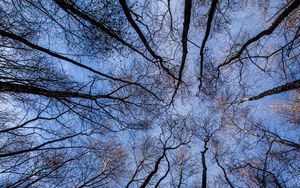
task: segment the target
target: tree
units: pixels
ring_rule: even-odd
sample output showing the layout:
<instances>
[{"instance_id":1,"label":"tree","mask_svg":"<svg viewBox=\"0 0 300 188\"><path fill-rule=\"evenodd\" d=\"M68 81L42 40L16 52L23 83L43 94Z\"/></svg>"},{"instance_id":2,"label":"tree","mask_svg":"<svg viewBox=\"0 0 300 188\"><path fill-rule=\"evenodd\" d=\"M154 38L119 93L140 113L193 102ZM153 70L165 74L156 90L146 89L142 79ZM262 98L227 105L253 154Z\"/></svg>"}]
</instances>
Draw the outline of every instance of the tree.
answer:
<instances>
[{"instance_id":1,"label":"tree","mask_svg":"<svg viewBox=\"0 0 300 188\"><path fill-rule=\"evenodd\" d=\"M300 123L300 102L299 98L300 92L299 90L294 90L291 95L292 95L290 100L286 101L278 102L277 103L275 102L272 107L274 111L284 118L286 118L289 123L298 126Z\"/></svg>"},{"instance_id":2,"label":"tree","mask_svg":"<svg viewBox=\"0 0 300 188\"><path fill-rule=\"evenodd\" d=\"M298 187L299 142L299 59L300 1L290 0L277 2L268 0L261 1L187 0L183 1L163 0L154 1L110 0L97 1L93 0L82 1L60 0L47 1L27 0L2 0L0 5L0 187L197 187L226 186L233 187Z\"/></svg>"}]
</instances>

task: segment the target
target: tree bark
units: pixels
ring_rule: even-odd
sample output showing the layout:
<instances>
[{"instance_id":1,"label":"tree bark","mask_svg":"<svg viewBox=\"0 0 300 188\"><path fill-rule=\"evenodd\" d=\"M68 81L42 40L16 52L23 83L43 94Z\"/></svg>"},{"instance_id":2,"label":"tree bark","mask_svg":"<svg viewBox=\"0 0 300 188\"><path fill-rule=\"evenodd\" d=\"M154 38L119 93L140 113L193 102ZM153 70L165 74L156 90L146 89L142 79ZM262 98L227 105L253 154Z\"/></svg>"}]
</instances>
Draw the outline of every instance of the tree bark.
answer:
<instances>
[{"instance_id":1,"label":"tree bark","mask_svg":"<svg viewBox=\"0 0 300 188\"><path fill-rule=\"evenodd\" d=\"M239 104L243 103L247 101L251 101L258 100L264 97L271 95L276 94L287 91L300 88L300 80L296 80L292 82L290 82L288 83L271 89L263 92L255 96L250 97L228 103L226 104Z\"/></svg>"},{"instance_id":2,"label":"tree bark","mask_svg":"<svg viewBox=\"0 0 300 188\"><path fill-rule=\"evenodd\" d=\"M207 144L209 140L205 140L204 143L204 149L205 150L201 151L202 169L202 188L206 188L207 186L207 169L206 160L206 156L205 156L208 149L207 146Z\"/></svg>"},{"instance_id":3,"label":"tree bark","mask_svg":"<svg viewBox=\"0 0 300 188\"><path fill-rule=\"evenodd\" d=\"M212 0L212 1L208 16L207 24L204 38L201 45L200 50L200 76L199 78L200 82L199 89L203 88L202 87L203 68L204 60L204 53L205 45L208 39L210 32L212 24L214 14L217 8L218 0Z\"/></svg>"},{"instance_id":4,"label":"tree bark","mask_svg":"<svg viewBox=\"0 0 300 188\"><path fill-rule=\"evenodd\" d=\"M17 84L6 82L1 82L0 80L0 92L7 92L20 93L38 95L55 98L79 98L83 99L94 100L103 98L110 99L121 99L119 98L108 95L94 95L83 93L78 92L58 91L50 90L34 86Z\"/></svg>"}]
</instances>

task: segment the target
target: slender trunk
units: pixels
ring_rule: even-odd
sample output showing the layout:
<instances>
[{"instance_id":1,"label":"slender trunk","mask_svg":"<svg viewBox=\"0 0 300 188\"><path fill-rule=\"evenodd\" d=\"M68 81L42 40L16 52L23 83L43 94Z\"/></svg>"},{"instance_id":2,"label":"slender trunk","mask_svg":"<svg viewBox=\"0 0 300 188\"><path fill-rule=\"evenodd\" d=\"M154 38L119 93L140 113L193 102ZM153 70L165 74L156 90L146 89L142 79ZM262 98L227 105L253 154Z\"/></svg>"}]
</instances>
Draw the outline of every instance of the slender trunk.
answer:
<instances>
[{"instance_id":1,"label":"slender trunk","mask_svg":"<svg viewBox=\"0 0 300 188\"><path fill-rule=\"evenodd\" d=\"M215 156L215 159L217 164L221 169L223 171L224 175L226 181L230 187L230 188L234 188L234 187L230 180L229 181L229 177L228 177L225 169L221 164L219 161L217 156Z\"/></svg>"},{"instance_id":2,"label":"slender trunk","mask_svg":"<svg viewBox=\"0 0 300 188\"><path fill-rule=\"evenodd\" d=\"M252 101L257 100L270 95L276 94L287 91L300 88L300 80L296 80L292 82L290 82L288 83L271 89L263 92L255 96L250 97L246 98L236 101L228 103L225 104L240 104L247 101Z\"/></svg>"},{"instance_id":3,"label":"slender trunk","mask_svg":"<svg viewBox=\"0 0 300 188\"><path fill-rule=\"evenodd\" d=\"M213 19L214 15L215 12L217 8L218 0L212 0L211 6L208 14L208 18L206 28L205 35L201 45L200 52L200 77L199 75L200 84L199 89L203 88L202 87L203 68L204 60L204 55L205 45L208 39L211 29Z\"/></svg>"},{"instance_id":4,"label":"slender trunk","mask_svg":"<svg viewBox=\"0 0 300 188\"><path fill-rule=\"evenodd\" d=\"M156 161L155 165L154 170L150 172L150 173L146 178L145 180L140 187L141 188L145 188L152 178L157 172L159 167L159 165L161 161L165 156L166 152L166 149L164 149L162 156L161 155L157 161Z\"/></svg>"},{"instance_id":5,"label":"slender trunk","mask_svg":"<svg viewBox=\"0 0 300 188\"><path fill-rule=\"evenodd\" d=\"M164 176L161 177L155 186L155 188L157 188L161 182L165 179L168 174L170 170L170 163L167 157L168 156L165 156L168 166L167 170L164 175Z\"/></svg>"},{"instance_id":6,"label":"slender trunk","mask_svg":"<svg viewBox=\"0 0 300 188\"><path fill-rule=\"evenodd\" d=\"M183 174L183 170L181 166L180 168L180 172L179 179L178 188L181 188L182 180Z\"/></svg>"},{"instance_id":7,"label":"slender trunk","mask_svg":"<svg viewBox=\"0 0 300 188\"><path fill-rule=\"evenodd\" d=\"M202 165L202 188L206 188L207 186L207 171L206 160L206 156L205 156L208 149L207 146L207 144L209 140L205 140L204 143L204 149L205 150L201 151Z\"/></svg>"},{"instance_id":8,"label":"slender trunk","mask_svg":"<svg viewBox=\"0 0 300 188\"><path fill-rule=\"evenodd\" d=\"M190 27L191 16L192 8L192 0L185 0L184 13L184 20L183 24L182 39L181 41L182 45L182 54L181 63L179 71L178 81L174 92L172 97L171 102L172 103L182 81L183 74L183 70L184 70L188 52L188 34Z\"/></svg>"},{"instance_id":9,"label":"slender trunk","mask_svg":"<svg viewBox=\"0 0 300 188\"><path fill-rule=\"evenodd\" d=\"M220 72L220 68L233 62L234 60L239 59L242 54L247 48L249 46L253 43L258 41L265 36L271 35L275 29L279 26L281 22L283 22L286 17L295 10L297 9L300 4L300 2L299 0L295 0L291 3L290 3L274 21L269 28L266 29L261 32L252 38L247 41L237 52L236 55L233 56L218 66L218 73Z\"/></svg>"},{"instance_id":10,"label":"slender trunk","mask_svg":"<svg viewBox=\"0 0 300 188\"><path fill-rule=\"evenodd\" d=\"M47 97L58 98L79 98L83 99L94 100L102 98L111 99L119 99L109 95L93 95L86 93L74 92L64 91L50 90L39 87L28 85L17 84L6 82L1 82L0 80L0 92L6 92L21 93L25 94L42 95Z\"/></svg>"},{"instance_id":11,"label":"slender trunk","mask_svg":"<svg viewBox=\"0 0 300 188\"><path fill-rule=\"evenodd\" d=\"M244 128L242 128L236 124L234 122L233 125L234 126L239 129L253 136L257 136L256 137L268 140L272 142L277 142L275 143L282 144L288 146L293 147L297 149L300 149L300 144L287 140L286 140L279 138L275 137L271 137L259 134L255 132L253 132Z\"/></svg>"}]
</instances>

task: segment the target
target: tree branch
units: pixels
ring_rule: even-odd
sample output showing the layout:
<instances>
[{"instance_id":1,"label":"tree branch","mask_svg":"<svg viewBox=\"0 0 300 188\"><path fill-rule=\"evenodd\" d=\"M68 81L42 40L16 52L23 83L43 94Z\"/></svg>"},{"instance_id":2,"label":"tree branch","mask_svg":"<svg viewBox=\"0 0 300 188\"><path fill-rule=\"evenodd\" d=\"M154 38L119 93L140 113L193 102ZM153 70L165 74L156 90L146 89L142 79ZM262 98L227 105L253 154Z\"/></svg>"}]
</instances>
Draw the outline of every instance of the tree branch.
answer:
<instances>
[{"instance_id":1,"label":"tree branch","mask_svg":"<svg viewBox=\"0 0 300 188\"><path fill-rule=\"evenodd\" d=\"M151 91L145 87L138 83L128 81L105 74L92 68L67 57L61 55L56 52L50 50L42 47L38 45L32 43L26 39L13 33L4 31L5 30L0 30L0 35L11 39L15 41L17 41L30 47L31 48L45 53L56 58L66 61L75 65L82 68L92 72L103 77L116 81L122 82L123 83L135 85L139 87L148 92L156 98L160 100L162 100L160 98Z\"/></svg>"},{"instance_id":2,"label":"tree branch","mask_svg":"<svg viewBox=\"0 0 300 188\"><path fill-rule=\"evenodd\" d=\"M296 80L292 82L290 82L288 83L271 89L263 92L255 96L250 97L241 99L241 100L225 103L226 104L239 104L243 103L247 101L251 101L258 100L264 97L271 95L276 94L287 91L300 88L300 80Z\"/></svg>"},{"instance_id":3,"label":"tree branch","mask_svg":"<svg viewBox=\"0 0 300 188\"><path fill-rule=\"evenodd\" d=\"M64 10L69 13L72 13L87 21L91 24L102 30L104 32L122 44L140 55L149 61L155 63L155 62L146 56L140 51L131 44L126 41L120 37L108 28L103 25L103 24L92 18L74 6L68 3L63 0L54 0L56 4ZM150 53L155 59L159 59L160 64L163 68L172 78L176 79L174 75L163 65L163 61L161 57L156 55L152 49L150 47L147 41L143 35L141 31L131 17L129 9L128 8L129 14L129 15L124 11L127 18L127 20L131 18L133 22L130 22L141 38L143 42L147 49ZM120 0L123 9L124 3L123 4L122 3ZM127 17L130 16L130 18ZM146 45L147 43L148 47Z\"/></svg>"},{"instance_id":4,"label":"tree branch","mask_svg":"<svg viewBox=\"0 0 300 188\"><path fill-rule=\"evenodd\" d=\"M132 17L130 12L131 12L126 2L126 0L119 0L120 3L127 19L133 28L136 32L143 43L147 50L151 55L153 57L156 59L160 62L160 64L164 70L165 71L171 76L175 79L176 79L175 77L170 71L163 63L164 63L163 58L155 53L154 51L150 46L150 45L147 40L145 36L141 30Z\"/></svg>"},{"instance_id":5,"label":"tree branch","mask_svg":"<svg viewBox=\"0 0 300 188\"><path fill-rule=\"evenodd\" d=\"M187 41L188 43L188 34L190 25L191 15L192 4L192 0L186 0L185 3L184 14L184 18L182 36L182 41L181 39L182 45L182 52L181 65L180 67L178 80L174 93L172 97L171 103L172 103L177 92L182 81L184 67L185 67L186 60L188 52Z\"/></svg>"},{"instance_id":6,"label":"tree branch","mask_svg":"<svg viewBox=\"0 0 300 188\"><path fill-rule=\"evenodd\" d=\"M204 59L204 53L205 45L208 39L211 29L213 19L214 15L215 12L217 8L218 0L212 0L212 1L208 16L207 24L204 38L201 45L200 50L200 73L199 82L200 80L199 91L202 87L203 69Z\"/></svg>"},{"instance_id":7,"label":"tree branch","mask_svg":"<svg viewBox=\"0 0 300 188\"><path fill-rule=\"evenodd\" d=\"M296 9L297 9L300 4L300 1L298 0L294 0L274 21L269 28L261 32L254 37L250 39L245 43L244 44L237 53L228 60L227 60L218 66L218 75L219 75L221 67L222 67L231 63L233 60L238 59L239 59L242 54L246 49L248 46L257 41L263 37L269 35L271 35L273 32L287 16L291 13Z\"/></svg>"},{"instance_id":8,"label":"tree branch","mask_svg":"<svg viewBox=\"0 0 300 188\"><path fill-rule=\"evenodd\" d=\"M33 86L17 84L6 82L1 82L0 80L0 92L4 92L23 93L36 95L40 95L48 97L57 98L78 98L91 100L95 100L103 98L110 99L114 99L121 100L123 99L115 97L108 95L94 95L83 93L78 92L58 91L50 90Z\"/></svg>"}]
</instances>

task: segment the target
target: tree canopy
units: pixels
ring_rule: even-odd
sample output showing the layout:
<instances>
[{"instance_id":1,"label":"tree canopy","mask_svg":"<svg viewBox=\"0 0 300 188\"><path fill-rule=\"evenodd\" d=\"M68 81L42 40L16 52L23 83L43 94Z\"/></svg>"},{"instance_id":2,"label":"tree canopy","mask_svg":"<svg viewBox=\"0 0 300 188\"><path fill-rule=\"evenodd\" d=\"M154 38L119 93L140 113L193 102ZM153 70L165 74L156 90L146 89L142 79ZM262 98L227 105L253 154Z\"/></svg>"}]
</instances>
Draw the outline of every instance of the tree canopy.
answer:
<instances>
[{"instance_id":1,"label":"tree canopy","mask_svg":"<svg viewBox=\"0 0 300 188\"><path fill-rule=\"evenodd\" d=\"M300 0L186 0L182 1L170 0L51 0L47 1L31 0L0 0L0 187L196 187L300 187L300 181L300 19Z\"/></svg>"}]
</instances>

